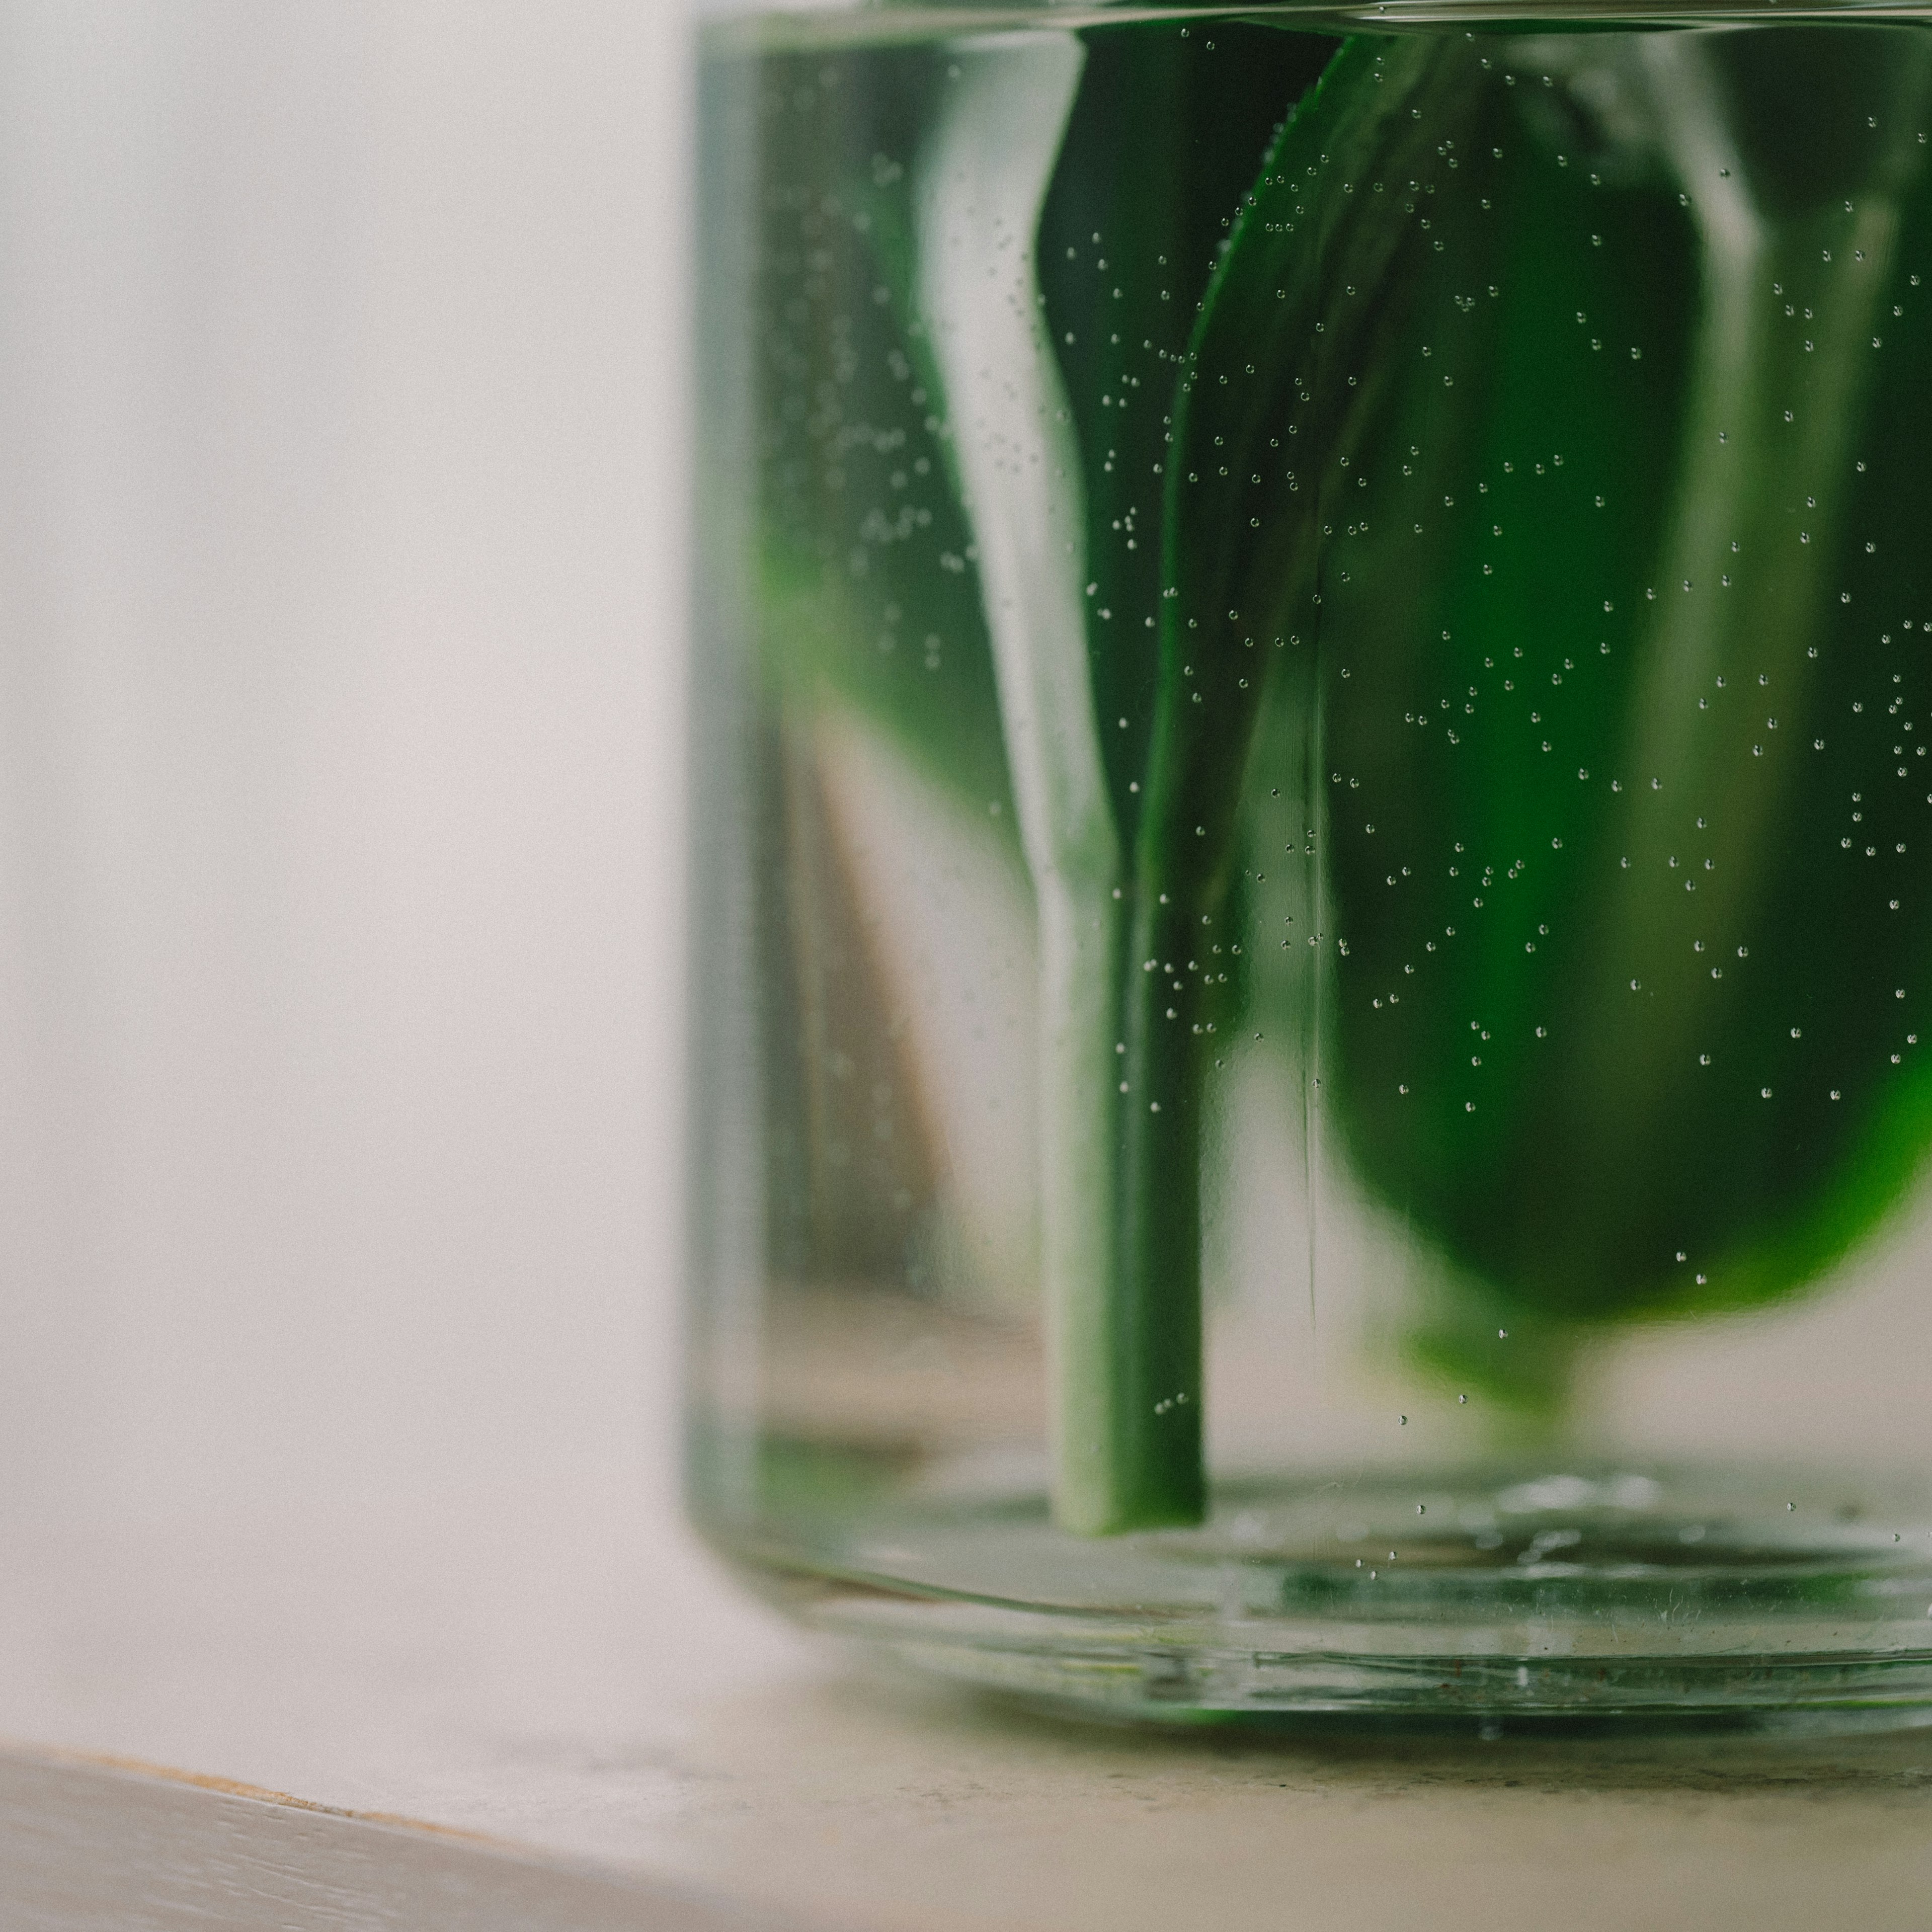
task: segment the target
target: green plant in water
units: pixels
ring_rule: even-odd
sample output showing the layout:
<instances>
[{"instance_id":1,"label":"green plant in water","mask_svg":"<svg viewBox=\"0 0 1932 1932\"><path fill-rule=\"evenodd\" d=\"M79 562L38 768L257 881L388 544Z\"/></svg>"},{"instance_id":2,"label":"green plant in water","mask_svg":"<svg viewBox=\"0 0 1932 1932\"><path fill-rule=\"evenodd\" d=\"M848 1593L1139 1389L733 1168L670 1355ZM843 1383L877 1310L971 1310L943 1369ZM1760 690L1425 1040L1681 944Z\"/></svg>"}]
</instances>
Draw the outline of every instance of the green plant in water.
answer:
<instances>
[{"instance_id":1,"label":"green plant in water","mask_svg":"<svg viewBox=\"0 0 1932 1932\"><path fill-rule=\"evenodd\" d=\"M1221 906L1240 759L1264 680L1237 703L1194 705L1168 688L1186 671L1162 477L1172 444L1162 405L1186 360L1201 268L1240 181L1224 145L1204 164L1189 150L1234 104L1198 86L1167 35L1112 39L1090 116L1078 110L1084 51L1072 40L962 52L946 112L923 160L919 309L930 329L938 381L951 403L960 494L972 513L1016 812L1039 909L1041 960L1043 1261L1054 1388L1057 1515L1070 1528L1094 1533L1196 1520L1203 1508L1198 1195L1203 976L1187 956ZM1049 178L1067 138L1086 164L1068 173L1138 218L1088 231L1120 236L1096 301L1057 265L1084 253L1074 236L1102 210L1049 201ZM1167 344L1120 342L1105 290L1133 285L1138 319L1179 284Z\"/></svg>"},{"instance_id":2,"label":"green plant in water","mask_svg":"<svg viewBox=\"0 0 1932 1932\"><path fill-rule=\"evenodd\" d=\"M1274 1023L1238 890L1257 723L1271 706L1309 747L1327 1106L1355 1180L1443 1262L1412 1328L1416 1353L1530 1408L1560 1403L1576 1340L1612 1324L1761 1303L1813 1282L1897 1201L1932 1141L1932 1095L1909 1048L1932 1019L1932 902L1909 889L1932 790L1914 754L1932 693L1931 488L1919 472L1932 430L1932 200L1921 131L1932 59L1922 33L1861 27L1712 34L1317 39L1247 29L1240 87L1213 88L1169 28L964 50L915 177L876 199L880 262L954 430L949 454L971 537L991 676L964 652L946 704L908 686L894 729L978 746L957 782L985 790L991 704L1040 917L1045 1242L1060 1520L1090 1533L1193 1520L1202 1510L1199 1186L1204 1078L1231 1027Z\"/></svg>"},{"instance_id":3,"label":"green plant in water","mask_svg":"<svg viewBox=\"0 0 1932 1932\"><path fill-rule=\"evenodd\" d=\"M1148 616L1153 701L1145 730L1144 778L1108 786L1094 663L1124 686L1147 648L1088 633L1114 620L1116 586L1087 585L1078 448L1059 368L1035 290L1032 242L1080 72L1072 42L1052 62L1034 47L970 55L926 165L922 302L956 422L961 492L974 518L1018 819L1040 908L1042 965L1045 1263L1056 1394L1056 1511L1070 1528L1097 1532L1194 1520L1202 1510L1199 1187L1204 1058L1220 982L1198 963L1225 912L1247 752L1275 657L1316 600L1327 465L1354 446L1379 406L1429 237L1413 219L1357 218L1352 190L1408 178L1468 116L1472 61L1457 43L1347 45L1270 149L1181 350L1172 416L1158 439L1159 571ZM1144 471L1110 440L1107 459L1084 470L1104 502L1148 488ZM1318 452L1304 484L1283 448ZM1120 635L1145 605L1122 598Z\"/></svg>"}]
</instances>

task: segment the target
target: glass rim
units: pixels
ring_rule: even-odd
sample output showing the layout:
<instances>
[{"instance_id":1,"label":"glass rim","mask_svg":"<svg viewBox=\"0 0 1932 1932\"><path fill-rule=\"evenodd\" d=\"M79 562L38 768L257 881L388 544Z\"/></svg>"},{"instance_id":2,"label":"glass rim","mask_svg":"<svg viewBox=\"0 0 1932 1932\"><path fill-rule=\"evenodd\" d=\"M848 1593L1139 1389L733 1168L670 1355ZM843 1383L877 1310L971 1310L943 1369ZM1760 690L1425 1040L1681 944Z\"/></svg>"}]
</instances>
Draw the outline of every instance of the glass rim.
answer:
<instances>
[{"instance_id":1,"label":"glass rim","mask_svg":"<svg viewBox=\"0 0 1932 1932\"><path fill-rule=\"evenodd\" d=\"M1457 26L1521 33L1810 25L1856 20L1891 25L1932 25L1932 0L1809 0L1798 6L1770 0L1694 0L1694 4L1658 5L1654 0L1364 0L1339 6L1332 0L1268 0L1268 4L1146 4L1146 0L1009 0L1004 4L973 4L968 0L695 0L692 14L707 51L776 51L970 38L1015 31L1069 32L1105 26L1191 20L1300 26L1342 34Z\"/></svg>"}]
</instances>

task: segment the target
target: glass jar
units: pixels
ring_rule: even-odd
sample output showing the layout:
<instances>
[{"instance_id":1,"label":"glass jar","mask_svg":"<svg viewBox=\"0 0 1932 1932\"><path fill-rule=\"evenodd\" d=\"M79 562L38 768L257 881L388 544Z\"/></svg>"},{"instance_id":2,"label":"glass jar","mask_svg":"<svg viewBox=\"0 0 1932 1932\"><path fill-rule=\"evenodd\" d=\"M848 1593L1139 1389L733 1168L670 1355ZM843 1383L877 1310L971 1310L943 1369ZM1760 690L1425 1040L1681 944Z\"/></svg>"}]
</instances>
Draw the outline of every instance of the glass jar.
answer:
<instances>
[{"instance_id":1,"label":"glass jar","mask_svg":"<svg viewBox=\"0 0 1932 1932\"><path fill-rule=\"evenodd\" d=\"M1910 1708L1932 1700L1932 44L1922 26L1814 8L1800 24L1712 8L1665 29L1602 8L1411 9L1361 13L868 6L714 23L702 40L688 1493L706 1536L800 1618L982 1684L1118 1712L1756 1713Z\"/></svg>"}]
</instances>

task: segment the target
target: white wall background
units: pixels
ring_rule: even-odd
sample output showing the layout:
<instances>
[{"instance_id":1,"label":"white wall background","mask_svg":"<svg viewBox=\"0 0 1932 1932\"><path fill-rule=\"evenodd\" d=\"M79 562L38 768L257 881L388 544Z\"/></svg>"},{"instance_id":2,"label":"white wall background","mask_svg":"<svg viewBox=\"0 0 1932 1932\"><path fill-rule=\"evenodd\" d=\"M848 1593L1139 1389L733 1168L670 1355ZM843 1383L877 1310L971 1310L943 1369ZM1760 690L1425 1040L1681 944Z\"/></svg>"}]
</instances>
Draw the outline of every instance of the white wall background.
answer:
<instances>
[{"instance_id":1,"label":"white wall background","mask_svg":"<svg viewBox=\"0 0 1932 1932\"><path fill-rule=\"evenodd\" d=\"M683 24L663 0L10 0L0 8L0 1520L355 1498L626 1466L663 1490L680 1108L683 202L687 86Z\"/></svg>"}]
</instances>

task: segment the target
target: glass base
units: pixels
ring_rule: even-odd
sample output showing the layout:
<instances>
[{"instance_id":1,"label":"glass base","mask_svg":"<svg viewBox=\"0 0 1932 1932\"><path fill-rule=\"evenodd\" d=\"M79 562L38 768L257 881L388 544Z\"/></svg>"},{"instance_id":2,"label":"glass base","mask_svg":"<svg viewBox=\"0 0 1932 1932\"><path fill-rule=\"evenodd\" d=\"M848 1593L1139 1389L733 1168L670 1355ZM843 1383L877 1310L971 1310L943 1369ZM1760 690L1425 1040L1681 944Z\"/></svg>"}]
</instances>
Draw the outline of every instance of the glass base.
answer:
<instances>
[{"instance_id":1,"label":"glass base","mask_svg":"<svg viewBox=\"0 0 1932 1932\"><path fill-rule=\"evenodd\" d=\"M710 1531L763 1592L812 1628L860 1639L912 1665L1023 1698L1119 1718L1172 1721L1232 1717L1661 1720L1810 1716L1834 1722L1932 1713L1932 1516L1925 1503L1834 1478L1708 1471L1492 1471L1222 1486L1209 1521L1198 1527L1088 1541L1054 1530L1041 1499L910 1503L814 1518L788 1510L784 1534Z\"/></svg>"}]
</instances>

